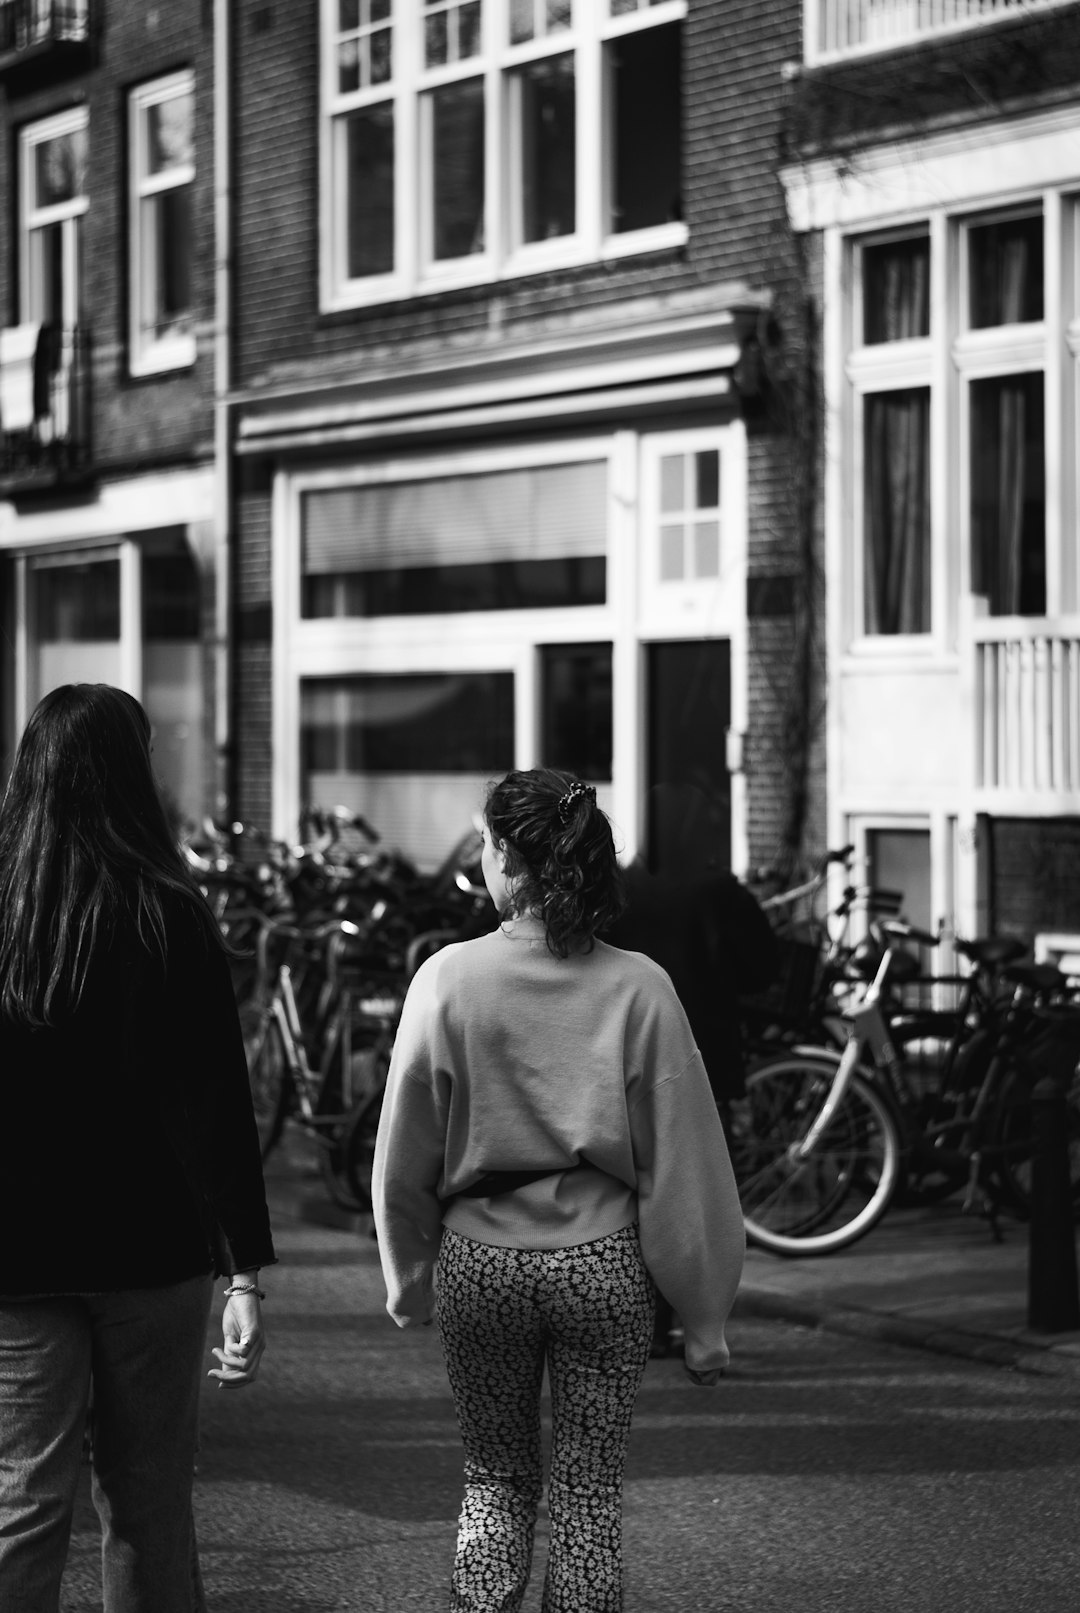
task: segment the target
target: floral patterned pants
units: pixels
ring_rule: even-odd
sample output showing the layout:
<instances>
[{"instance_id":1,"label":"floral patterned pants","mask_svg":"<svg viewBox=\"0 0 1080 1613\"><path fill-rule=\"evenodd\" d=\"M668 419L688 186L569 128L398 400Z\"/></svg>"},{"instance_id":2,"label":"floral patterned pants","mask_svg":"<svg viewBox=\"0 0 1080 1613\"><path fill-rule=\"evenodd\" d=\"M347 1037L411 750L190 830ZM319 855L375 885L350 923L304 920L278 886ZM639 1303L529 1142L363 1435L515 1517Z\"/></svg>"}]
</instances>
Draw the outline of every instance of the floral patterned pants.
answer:
<instances>
[{"instance_id":1,"label":"floral patterned pants","mask_svg":"<svg viewBox=\"0 0 1080 1613\"><path fill-rule=\"evenodd\" d=\"M444 1230L438 1265L438 1321L465 1452L465 1489L450 1598L451 1613L517 1613L527 1585L542 1478L540 1399L543 1368L547 1360L552 1406L552 1456L549 1482L550 1544L542 1613L618 1613L621 1608L621 1500L623 1469L633 1406L650 1350L655 1292L642 1260L636 1226L587 1244L544 1251L492 1247Z\"/></svg>"}]
</instances>

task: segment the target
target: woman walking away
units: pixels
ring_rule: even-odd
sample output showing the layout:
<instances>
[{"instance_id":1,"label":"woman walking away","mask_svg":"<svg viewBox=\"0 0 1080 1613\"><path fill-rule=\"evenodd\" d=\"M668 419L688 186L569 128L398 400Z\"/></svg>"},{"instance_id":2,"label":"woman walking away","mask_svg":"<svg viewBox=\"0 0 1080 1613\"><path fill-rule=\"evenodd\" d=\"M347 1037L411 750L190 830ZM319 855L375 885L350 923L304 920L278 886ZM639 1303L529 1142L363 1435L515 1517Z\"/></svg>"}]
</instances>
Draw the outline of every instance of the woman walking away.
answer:
<instances>
[{"instance_id":1,"label":"woman walking away","mask_svg":"<svg viewBox=\"0 0 1080 1613\"><path fill-rule=\"evenodd\" d=\"M220 1386L251 1383L264 1349L257 1270L274 1259L242 1044L226 958L213 921L170 836L152 777L148 719L136 699L107 685L66 685L45 696L29 719L0 810L0 1216L0 1581L3 1613L57 1613L92 1382L93 1496L103 1532L104 1613L201 1613L203 1607L192 1522L192 1482L200 1383L213 1273L229 1274L216 1376Z\"/></svg>"},{"instance_id":2,"label":"woman walking away","mask_svg":"<svg viewBox=\"0 0 1080 1613\"><path fill-rule=\"evenodd\" d=\"M684 1013L666 974L650 960L596 940L621 906L621 880L609 827L591 788L561 771L513 772L490 790L485 813L483 871L502 923L492 934L445 948L422 966L410 987L395 1048L375 1156L374 1202L389 1311L400 1327L437 1318L465 1449L465 1493L449 1603L459 1613L514 1613L526 1590L541 1483L540 1391L545 1360L551 1388L553 1443L549 1482L550 1548L543 1600L544 1613L616 1613L621 1607L621 1489L630 1418L652 1339L654 1283L685 1321L685 1368L696 1384L715 1384L728 1358L724 1328L741 1272L744 1244L739 1204L716 1107Z\"/></svg>"}]
</instances>

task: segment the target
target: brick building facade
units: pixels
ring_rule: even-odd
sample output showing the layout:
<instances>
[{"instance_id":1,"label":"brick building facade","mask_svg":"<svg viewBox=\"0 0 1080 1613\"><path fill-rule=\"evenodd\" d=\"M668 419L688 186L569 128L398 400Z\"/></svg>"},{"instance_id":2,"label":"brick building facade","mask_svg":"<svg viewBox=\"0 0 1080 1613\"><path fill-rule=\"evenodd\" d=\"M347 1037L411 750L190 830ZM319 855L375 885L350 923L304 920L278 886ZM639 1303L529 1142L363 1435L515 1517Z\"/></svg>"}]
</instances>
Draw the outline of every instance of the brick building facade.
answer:
<instances>
[{"instance_id":1,"label":"brick building facade","mask_svg":"<svg viewBox=\"0 0 1080 1613\"><path fill-rule=\"evenodd\" d=\"M641 843L650 785L693 782L710 801L718 860L741 867L820 846L824 823L814 607L820 556L804 461L813 425L803 349L814 328L775 166L787 61L799 54L800 8L678 1L516 5L240 4L233 35L235 258L231 432L234 447L236 798L239 814L291 834L304 803L360 806L423 860L436 860L466 824L482 779L512 765L566 764L594 780L628 850Z\"/></svg>"},{"instance_id":2,"label":"brick building facade","mask_svg":"<svg viewBox=\"0 0 1080 1613\"><path fill-rule=\"evenodd\" d=\"M11 0L0 6L0 112L4 131L0 194L4 233L0 270L0 596L6 627L1 681L3 750L7 752L38 696L59 682L86 679L119 682L143 698L156 728L155 760L178 816L197 817L214 793L214 604L218 523L215 519L213 27L211 9L195 0L148 6L131 0L67 5Z\"/></svg>"}]
</instances>

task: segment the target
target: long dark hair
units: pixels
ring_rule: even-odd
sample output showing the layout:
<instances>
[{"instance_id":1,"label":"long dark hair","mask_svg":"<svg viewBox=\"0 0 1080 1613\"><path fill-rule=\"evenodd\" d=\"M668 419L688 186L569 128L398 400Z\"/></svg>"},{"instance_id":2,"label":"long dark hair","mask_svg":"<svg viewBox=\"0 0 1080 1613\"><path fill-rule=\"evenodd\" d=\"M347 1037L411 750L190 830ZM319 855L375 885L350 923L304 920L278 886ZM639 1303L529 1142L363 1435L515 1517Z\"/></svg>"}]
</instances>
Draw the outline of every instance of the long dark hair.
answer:
<instances>
[{"instance_id":1,"label":"long dark hair","mask_svg":"<svg viewBox=\"0 0 1080 1613\"><path fill-rule=\"evenodd\" d=\"M609 820L596 803L595 789L563 770L541 768L512 772L489 789L484 816L490 832L506 849L506 870L514 913L534 912L543 919L548 949L562 959L574 951L591 951L596 934L615 920L625 905L622 871L618 865Z\"/></svg>"},{"instance_id":2,"label":"long dark hair","mask_svg":"<svg viewBox=\"0 0 1080 1613\"><path fill-rule=\"evenodd\" d=\"M128 693L105 684L67 684L51 691L38 703L23 733L0 810L0 1013L32 1028L58 1024L78 1006L96 947L122 928L133 929L145 946L165 955L165 927L161 896L168 889L188 898L212 941L219 938L215 924L172 838L152 774L149 721L141 704Z\"/></svg>"}]
</instances>

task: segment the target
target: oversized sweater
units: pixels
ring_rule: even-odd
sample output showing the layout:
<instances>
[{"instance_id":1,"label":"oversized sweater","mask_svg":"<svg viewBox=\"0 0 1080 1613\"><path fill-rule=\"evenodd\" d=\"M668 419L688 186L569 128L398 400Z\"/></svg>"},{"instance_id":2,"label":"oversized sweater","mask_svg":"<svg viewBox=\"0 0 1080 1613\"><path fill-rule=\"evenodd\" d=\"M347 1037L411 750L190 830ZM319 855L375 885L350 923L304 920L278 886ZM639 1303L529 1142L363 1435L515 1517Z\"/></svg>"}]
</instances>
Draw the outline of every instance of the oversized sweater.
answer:
<instances>
[{"instance_id":1,"label":"oversized sweater","mask_svg":"<svg viewBox=\"0 0 1080 1613\"><path fill-rule=\"evenodd\" d=\"M443 1226L483 1243L527 1249L573 1247L637 1223L646 1267L685 1325L687 1367L698 1372L723 1366L729 1357L723 1329L742 1273L744 1228L725 1140L699 1052L670 979L651 959L598 942L592 951L558 959L549 952L539 922L521 918L484 937L447 947L423 964L409 988L392 1059L374 1161L373 1199L389 1312L400 1326L429 1321L433 1312L434 1273ZM487 1172L543 1170L555 1173L497 1197L458 1197Z\"/></svg>"}]
</instances>

